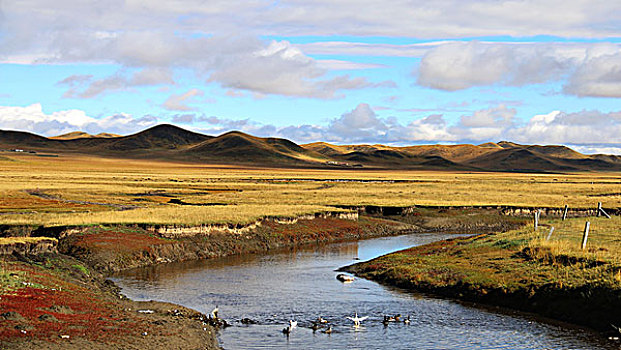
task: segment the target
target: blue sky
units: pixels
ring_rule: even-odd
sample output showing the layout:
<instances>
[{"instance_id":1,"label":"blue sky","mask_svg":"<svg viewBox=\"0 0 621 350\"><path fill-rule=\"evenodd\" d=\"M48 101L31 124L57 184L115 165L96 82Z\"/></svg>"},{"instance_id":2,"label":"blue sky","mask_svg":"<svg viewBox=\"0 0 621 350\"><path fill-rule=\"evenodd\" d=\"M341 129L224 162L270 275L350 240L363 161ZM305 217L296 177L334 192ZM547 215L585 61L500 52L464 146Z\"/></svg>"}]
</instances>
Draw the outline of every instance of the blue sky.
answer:
<instances>
[{"instance_id":1,"label":"blue sky","mask_svg":"<svg viewBox=\"0 0 621 350\"><path fill-rule=\"evenodd\" d=\"M366 0L212 1L187 0L167 1L115 0L103 2L26 0L0 2L0 128L28 131L51 136L76 130L129 134L159 123L170 123L211 135L237 129L260 136L286 137L300 143L323 141L338 143L381 143L397 145L440 143L479 143L504 140L526 143L570 145L583 152L621 153L621 20L621 5L608 1L404 1L382 2Z\"/></svg>"}]
</instances>

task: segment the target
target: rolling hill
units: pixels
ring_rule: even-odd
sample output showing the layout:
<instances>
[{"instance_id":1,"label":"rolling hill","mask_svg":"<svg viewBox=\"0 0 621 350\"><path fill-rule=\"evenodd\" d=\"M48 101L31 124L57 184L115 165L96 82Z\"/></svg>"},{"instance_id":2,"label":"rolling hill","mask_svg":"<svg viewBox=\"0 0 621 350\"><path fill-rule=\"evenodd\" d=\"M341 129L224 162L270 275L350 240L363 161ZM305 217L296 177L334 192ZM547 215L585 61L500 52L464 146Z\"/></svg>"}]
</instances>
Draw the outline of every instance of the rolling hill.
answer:
<instances>
[{"instance_id":1,"label":"rolling hill","mask_svg":"<svg viewBox=\"0 0 621 350\"><path fill-rule=\"evenodd\" d=\"M85 132L79 131L76 131L72 132L56 136L50 137L50 139L63 140L70 140L82 138L112 138L121 137L123 136L115 134L109 133L100 133L96 135L92 135Z\"/></svg>"},{"instance_id":2,"label":"rolling hill","mask_svg":"<svg viewBox=\"0 0 621 350\"><path fill-rule=\"evenodd\" d=\"M4 150L3 156L10 156L10 152L17 149L29 152L85 154L97 156L136 159L150 159L221 164L239 164L274 167L361 168L378 169L413 169L479 171L548 172L595 171L621 171L621 157L613 155L586 155L564 146L522 145L508 141L490 142L479 145L430 145L399 147L380 145L336 145L324 142L318 142L302 145L280 138L262 138L235 131L216 136L210 136L186 130L173 125L162 124L128 136L108 134L89 135L80 131L49 138L26 132L0 130L0 150Z\"/></svg>"}]
</instances>

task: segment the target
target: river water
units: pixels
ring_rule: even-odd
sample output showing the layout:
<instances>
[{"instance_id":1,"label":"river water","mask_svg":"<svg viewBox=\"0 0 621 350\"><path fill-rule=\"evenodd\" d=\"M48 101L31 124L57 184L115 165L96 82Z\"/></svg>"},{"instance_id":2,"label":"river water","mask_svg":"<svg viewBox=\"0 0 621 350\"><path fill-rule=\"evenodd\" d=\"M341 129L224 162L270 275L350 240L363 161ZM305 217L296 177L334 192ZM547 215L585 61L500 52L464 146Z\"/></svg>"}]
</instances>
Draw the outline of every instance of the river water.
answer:
<instances>
[{"instance_id":1,"label":"river water","mask_svg":"<svg viewBox=\"0 0 621 350\"><path fill-rule=\"evenodd\" d=\"M355 258L366 260L394 251L450 237L442 234L415 234L328 245L262 255L248 255L209 260L167 264L127 271L111 279L122 287L124 294L133 299L168 301L208 313L217 305L219 309L219 315L233 325L219 332L219 342L224 349L572 349L619 349L618 344L607 342L589 331L564 325L542 322L523 314L491 311L463 305L453 301L435 298L384 286L362 279L346 284L337 281L335 269L356 262ZM333 324L333 333L327 334L307 328L319 315ZM411 315L411 324L391 323L386 327L381 322L383 315ZM357 328L346 317L356 314L370 317ZM290 319L295 319L299 325L288 337L282 331ZM259 324L245 325L239 322L243 318L255 319Z\"/></svg>"}]
</instances>

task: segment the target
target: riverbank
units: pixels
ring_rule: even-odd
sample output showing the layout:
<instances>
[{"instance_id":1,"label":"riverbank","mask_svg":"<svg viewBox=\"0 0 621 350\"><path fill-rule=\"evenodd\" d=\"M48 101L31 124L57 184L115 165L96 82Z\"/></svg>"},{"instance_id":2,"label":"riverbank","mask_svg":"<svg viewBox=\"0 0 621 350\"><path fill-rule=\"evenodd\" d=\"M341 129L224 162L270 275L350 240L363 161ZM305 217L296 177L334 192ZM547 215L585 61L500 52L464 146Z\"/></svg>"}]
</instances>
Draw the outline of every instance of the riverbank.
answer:
<instances>
[{"instance_id":1,"label":"riverbank","mask_svg":"<svg viewBox=\"0 0 621 350\"><path fill-rule=\"evenodd\" d=\"M500 306L528 312L592 328L612 335L611 324L621 325L621 315L612 310L621 310L621 245L618 238L621 233L621 217L577 219L564 220L547 218L537 232L527 227L503 233L491 233L437 242L409 249L350 266L344 269L361 277L415 291L453 298L466 301ZM586 219L591 222L589 238L586 249L581 250L581 238ZM549 241L547 237L552 225L556 228Z\"/></svg>"},{"instance_id":2,"label":"riverbank","mask_svg":"<svg viewBox=\"0 0 621 350\"><path fill-rule=\"evenodd\" d=\"M66 255L54 253L26 256L16 254L2 256L0 280L0 349L108 349L112 348L133 349L218 349L215 328L203 322L205 316L195 311L173 304L158 302L138 302L126 299L119 294L119 290L112 283L106 282L104 276L75 259Z\"/></svg>"},{"instance_id":3,"label":"riverbank","mask_svg":"<svg viewBox=\"0 0 621 350\"><path fill-rule=\"evenodd\" d=\"M47 248L16 246L13 252L6 248L2 260L2 272L0 305L6 312L0 316L7 320L0 329L0 344L13 348L45 347L50 348L105 348L119 346L126 348L181 348L186 349L217 348L214 328L204 324L199 313L176 305L152 302L148 305L121 298L118 289L105 280L105 275L120 270L168 262L211 258L237 254L260 253L281 248L354 240L416 232L431 232L443 229L462 231L467 227L487 231L520 225L524 220L503 215L495 211L489 212L463 210L443 212L444 208L389 218L353 215L325 216L319 215L281 220L266 220L248 230L240 227L230 230L202 230L189 227L157 228L141 225L96 226L51 228L33 227L4 227L4 235L11 234L25 235L46 234L57 238L38 238ZM183 342L172 343L176 337L166 337L172 334L183 334ZM154 310L144 314L136 310ZM57 239L58 245L48 246Z\"/></svg>"}]
</instances>

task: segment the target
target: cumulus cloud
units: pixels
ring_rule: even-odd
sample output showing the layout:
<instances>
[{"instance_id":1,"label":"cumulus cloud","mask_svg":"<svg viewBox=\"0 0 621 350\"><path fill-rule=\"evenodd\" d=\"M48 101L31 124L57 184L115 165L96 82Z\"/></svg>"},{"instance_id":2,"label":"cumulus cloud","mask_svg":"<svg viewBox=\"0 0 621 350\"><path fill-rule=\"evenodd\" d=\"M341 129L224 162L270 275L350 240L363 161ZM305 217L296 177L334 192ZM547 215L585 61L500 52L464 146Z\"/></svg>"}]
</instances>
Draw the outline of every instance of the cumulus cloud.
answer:
<instances>
[{"instance_id":1,"label":"cumulus cloud","mask_svg":"<svg viewBox=\"0 0 621 350\"><path fill-rule=\"evenodd\" d=\"M604 54L600 56L588 57L577 69L564 87L564 92L575 95L582 96L611 97L621 98L621 51L611 54Z\"/></svg>"},{"instance_id":2,"label":"cumulus cloud","mask_svg":"<svg viewBox=\"0 0 621 350\"><path fill-rule=\"evenodd\" d=\"M563 81L563 93L581 96L608 97L621 97L621 45L606 43L567 44L563 43L491 43L473 41L447 43L429 50L423 57L415 72L418 84L439 90L454 91L478 86L495 85L519 86L556 81Z\"/></svg>"},{"instance_id":3,"label":"cumulus cloud","mask_svg":"<svg viewBox=\"0 0 621 350\"><path fill-rule=\"evenodd\" d=\"M345 113L339 118L332 120L328 127L328 132L339 138L347 140L357 139L361 140L373 137L380 137L385 134L389 127L387 121L380 119L367 103L361 103L356 108L349 112Z\"/></svg>"},{"instance_id":4,"label":"cumulus cloud","mask_svg":"<svg viewBox=\"0 0 621 350\"><path fill-rule=\"evenodd\" d=\"M0 59L10 60L13 55L34 55L33 63L85 63L94 64L105 63L121 65L119 71L107 77L70 77L60 82L68 88L63 96L71 98L92 98L108 92L122 91L135 87L175 83L172 71L181 69L191 72L200 80L217 83L223 87L255 93L316 98L332 98L342 96L342 91L377 86L363 77L329 76L329 70L334 68L321 65L287 41L267 41L260 39L256 32L232 28L228 25L216 26L231 15L223 9L251 9L251 4L210 3L208 10L203 3L190 0L181 0L175 8L146 3L137 8L129 4L124 5L123 11L107 9L102 3L96 13L81 6L71 7L68 2L32 4L27 8L10 3L6 8L12 15L5 25L7 35L0 37ZM209 19L199 25L190 19L199 17ZM99 13L106 13L105 22ZM30 25L23 26L26 17ZM74 11L82 11L78 17ZM89 17L93 22L83 20ZM187 21L179 19L187 16Z\"/></svg>"},{"instance_id":5,"label":"cumulus cloud","mask_svg":"<svg viewBox=\"0 0 621 350\"><path fill-rule=\"evenodd\" d=\"M359 77L353 78L346 75L329 78L325 78L326 71L318 65L316 61L305 55L298 49L286 41L272 41L268 46L249 53L231 55L227 61L219 62L210 75L209 80L218 82L224 87L240 90L245 90L265 94L277 94L289 96L324 98L332 98L337 97L336 93L341 90L355 89L376 86L364 78Z\"/></svg>"},{"instance_id":6,"label":"cumulus cloud","mask_svg":"<svg viewBox=\"0 0 621 350\"><path fill-rule=\"evenodd\" d=\"M431 50L423 56L418 71L417 82L421 85L437 89L452 91L464 89L475 86L491 85L498 83L517 86L527 84L540 83L561 78L571 65L572 57L565 57L546 46L536 45L514 45L473 42L456 42L443 45Z\"/></svg>"},{"instance_id":7,"label":"cumulus cloud","mask_svg":"<svg viewBox=\"0 0 621 350\"><path fill-rule=\"evenodd\" d=\"M411 144L444 142L455 143L478 143L492 141L509 140L529 144L564 144L589 153L609 153L620 154L621 144L618 137L621 133L621 112L604 113L597 111L585 111L574 113L567 113L555 111L545 115L537 115L523 122L516 118L517 111L502 104L463 115L457 122L451 123L440 114L433 114L416 118L405 124L399 122L393 118L379 116L366 104L360 104L355 109L329 121L326 125L309 125L289 126L277 129L278 135L300 142L326 141L341 143L383 143L405 145Z\"/></svg>"},{"instance_id":8,"label":"cumulus cloud","mask_svg":"<svg viewBox=\"0 0 621 350\"><path fill-rule=\"evenodd\" d=\"M573 113L567 113L559 111L554 111L548 114L542 115L536 115L531 118L526 125L511 130L508 134L511 138L519 142L534 143L565 144L569 143L585 145L592 144L617 144L619 147L621 131L621 112L616 112L604 113L594 110L586 110Z\"/></svg>"},{"instance_id":9,"label":"cumulus cloud","mask_svg":"<svg viewBox=\"0 0 621 350\"><path fill-rule=\"evenodd\" d=\"M175 69L189 69L200 79L215 82L226 88L246 90L252 93L321 98L339 97L344 90L374 87L378 85L359 77L328 75L330 69L369 69L375 65L329 60L319 62L306 55L343 53L368 55L417 56L429 52L421 66L420 83L437 89L454 90L485 84L502 83L519 85L553 79L565 74L566 59L539 49L510 49L493 46L461 46L439 42L406 45L369 44L339 42L292 45L284 41L269 42L259 39L271 36L320 36L341 35L385 37L450 38L493 36L513 36L518 37L542 35L597 38L618 36L621 26L617 20L621 5L613 1L595 3L586 0L518 1L479 1L441 0L432 2L419 0L382 3L372 0L360 0L354 5L348 0L282 1L201 0L100 2L95 5L73 0L3 1L2 34L0 41L0 58L1 62L116 64L123 68L114 75L72 82L64 96L78 98L92 98L111 91L122 91L134 87L173 83ZM615 96L617 77L598 78L598 72L614 73L614 61L592 60L565 89L569 93L588 96Z\"/></svg>"},{"instance_id":10,"label":"cumulus cloud","mask_svg":"<svg viewBox=\"0 0 621 350\"><path fill-rule=\"evenodd\" d=\"M117 114L98 119L93 118L87 115L84 111L78 110L69 110L54 112L50 114L45 113L39 103L24 107L4 106L0 106L0 128L12 130L26 131L49 136L53 136L79 130L94 134L102 132L107 132L119 134L126 134L135 132L157 124L157 118L152 116L147 116L136 118L126 114Z\"/></svg>"},{"instance_id":11,"label":"cumulus cloud","mask_svg":"<svg viewBox=\"0 0 621 350\"><path fill-rule=\"evenodd\" d=\"M340 143L378 143L404 145L427 143L475 143L491 141L508 140L528 144L560 144L569 145L579 151L590 153L612 153L621 154L621 144L618 137L621 133L621 111L606 113L594 110L569 113L558 111L534 116L525 121L517 121L515 109L499 105L465 114L455 122L450 122L442 114L430 114L414 118L406 123L399 122L395 117L381 117L368 104L362 103L353 109L329 120L324 125L311 125L307 124L278 126L260 123L247 119L232 119L193 113L177 114L172 117L172 123L190 125L195 131L216 135L233 130L237 130L264 137L274 136L287 138L299 143L321 141ZM104 132L127 134L139 131L159 123L155 116L134 117L126 114L118 114L96 119L79 110L69 110L45 113L39 103L24 107L0 106L0 128L27 131L50 136L80 130L93 134Z\"/></svg>"}]
</instances>

